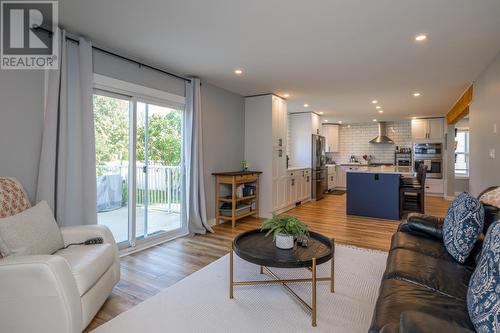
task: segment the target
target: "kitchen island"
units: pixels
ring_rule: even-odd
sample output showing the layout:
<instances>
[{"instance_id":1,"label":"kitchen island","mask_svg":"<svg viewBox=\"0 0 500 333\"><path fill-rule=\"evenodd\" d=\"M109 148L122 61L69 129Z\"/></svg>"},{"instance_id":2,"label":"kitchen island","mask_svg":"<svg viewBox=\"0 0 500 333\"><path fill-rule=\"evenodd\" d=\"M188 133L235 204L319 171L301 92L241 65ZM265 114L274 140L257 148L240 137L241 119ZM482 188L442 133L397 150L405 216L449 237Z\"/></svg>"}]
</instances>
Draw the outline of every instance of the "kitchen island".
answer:
<instances>
[{"instance_id":1,"label":"kitchen island","mask_svg":"<svg viewBox=\"0 0 500 333\"><path fill-rule=\"evenodd\" d=\"M410 167L384 166L346 166L344 168L347 174L347 214L362 216L395 220L399 220L400 216L399 207L399 189L401 176L408 177L414 175Z\"/></svg>"}]
</instances>

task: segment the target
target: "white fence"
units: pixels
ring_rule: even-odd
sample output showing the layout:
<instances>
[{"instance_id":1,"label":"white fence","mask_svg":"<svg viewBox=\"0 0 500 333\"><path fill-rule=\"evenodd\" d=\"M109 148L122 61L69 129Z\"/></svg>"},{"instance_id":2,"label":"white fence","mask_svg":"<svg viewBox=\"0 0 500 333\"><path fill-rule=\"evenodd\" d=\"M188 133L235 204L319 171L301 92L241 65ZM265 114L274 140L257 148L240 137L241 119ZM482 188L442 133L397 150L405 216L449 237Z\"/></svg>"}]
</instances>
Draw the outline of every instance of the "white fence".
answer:
<instances>
[{"instance_id":1,"label":"white fence","mask_svg":"<svg viewBox=\"0 0 500 333\"><path fill-rule=\"evenodd\" d=\"M182 179L181 166L175 166L151 165L146 166L138 163L136 167L136 201L138 205L145 205L147 200L149 206L155 209L159 209L171 212L180 213ZM107 164L98 166L99 175L120 175L123 181L124 195L128 194L128 164L116 164L107 163Z\"/></svg>"}]
</instances>

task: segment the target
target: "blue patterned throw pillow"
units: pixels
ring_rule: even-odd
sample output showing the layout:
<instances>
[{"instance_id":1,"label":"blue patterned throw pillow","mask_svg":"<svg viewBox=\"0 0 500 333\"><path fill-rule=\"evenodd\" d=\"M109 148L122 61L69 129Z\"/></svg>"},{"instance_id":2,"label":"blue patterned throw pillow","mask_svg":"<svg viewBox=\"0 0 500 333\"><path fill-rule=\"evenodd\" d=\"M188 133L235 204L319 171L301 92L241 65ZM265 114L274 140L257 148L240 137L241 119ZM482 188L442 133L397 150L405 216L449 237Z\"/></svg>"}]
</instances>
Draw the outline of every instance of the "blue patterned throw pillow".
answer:
<instances>
[{"instance_id":1,"label":"blue patterned throw pillow","mask_svg":"<svg viewBox=\"0 0 500 333\"><path fill-rule=\"evenodd\" d=\"M450 205L449 209L444 221L443 228L443 239L446 250L454 259L460 263L464 263L471 252L482 230L484 222L484 209L482 205L478 200L467 193L463 192L454 199Z\"/></svg>"},{"instance_id":2,"label":"blue patterned throw pillow","mask_svg":"<svg viewBox=\"0 0 500 333\"><path fill-rule=\"evenodd\" d=\"M490 226L485 239L480 260L470 280L467 296L467 303L469 315L474 326L477 332L500 333L500 220Z\"/></svg>"}]
</instances>

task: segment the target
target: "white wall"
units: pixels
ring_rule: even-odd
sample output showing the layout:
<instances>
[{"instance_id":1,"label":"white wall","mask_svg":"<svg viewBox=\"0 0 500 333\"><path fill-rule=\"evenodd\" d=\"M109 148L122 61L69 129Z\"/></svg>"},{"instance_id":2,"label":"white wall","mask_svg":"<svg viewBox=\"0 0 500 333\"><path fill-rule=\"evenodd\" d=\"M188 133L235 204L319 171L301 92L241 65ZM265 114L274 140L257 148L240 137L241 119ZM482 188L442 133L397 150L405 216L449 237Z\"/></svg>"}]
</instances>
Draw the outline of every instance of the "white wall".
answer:
<instances>
[{"instance_id":1,"label":"white wall","mask_svg":"<svg viewBox=\"0 0 500 333\"><path fill-rule=\"evenodd\" d=\"M336 163L348 163L351 155L355 155L361 163L363 154L375 156L374 163L394 163L394 154L396 146L411 147L411 125L410 121L397 121L395 122L387 122L386 131L387 136L393 140L395 144L373 144L368 142L378 136L378 124L374 122L343 125L340 128L340 152L331 154Z\"/></svg>"},{"instance_id":2,"label":"white wall","mask_svg":"<svg viewBox=\"0 0 500 333\"><path fill-rule=\"evenodd\" d=\"M0 70L0 177L15 177L23 184L32 202L35 198L38 173L38 167L41 144L43 117L43 102L44 72L37 70Z\"/></svg>"},{"instance_id":3,"label":"white wall","mask_svg":"<svg viewBox=\"0 0 500 333\"><path fill-rule=\"evenodd\" d=\"M207 216L209 220L215 218L215 180L212 172L233 171L237 171L241 169L241 162L244 158L244 134L245 130L244 107L244 98L241 96L217 87L203 81L201 89L201 94L203 137L203 155L205 166L205 188L207 211Z\"/></svg>"},{"instance_id":4,"label":"white wall","mask_svg":"<svg viewBox=\"0 0 500 333\"><path fill-rule=\"evenodd\" d=\"M474 93L473 100L470 106L469 122L470 130L470 178L469 187L472 194L477 195L484 189L490 186L500 185L500 52L494 60L483 72L474 83ZM489 149L494 149L497 157L493 159L489 157ZM494 133L494 124L497 128L497 133Z\"/></svg>"}]
</instances>

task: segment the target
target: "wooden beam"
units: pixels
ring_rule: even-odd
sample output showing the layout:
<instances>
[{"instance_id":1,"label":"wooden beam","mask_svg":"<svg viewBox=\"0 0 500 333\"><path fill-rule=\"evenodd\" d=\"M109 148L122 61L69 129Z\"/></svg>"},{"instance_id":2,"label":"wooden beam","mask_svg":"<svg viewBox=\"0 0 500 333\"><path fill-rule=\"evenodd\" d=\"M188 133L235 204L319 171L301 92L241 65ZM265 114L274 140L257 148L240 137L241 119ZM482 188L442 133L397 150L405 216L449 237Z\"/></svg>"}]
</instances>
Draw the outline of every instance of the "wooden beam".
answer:
<instances>
[{"instance_id":1,"label":"wooden beam","mask_svg":"<svg viewBox=\"0 0 500 333\"><path fill-rule=\"evenodd\" d=\"M456 123L469 113L469 105L472 100L473 96L473 85L471 85L460 98L447 114L446 116L447 122L450 125Z\"/></svg>"}]
</instances>

